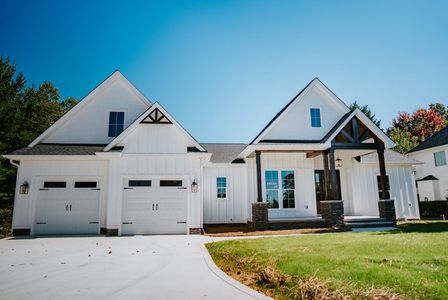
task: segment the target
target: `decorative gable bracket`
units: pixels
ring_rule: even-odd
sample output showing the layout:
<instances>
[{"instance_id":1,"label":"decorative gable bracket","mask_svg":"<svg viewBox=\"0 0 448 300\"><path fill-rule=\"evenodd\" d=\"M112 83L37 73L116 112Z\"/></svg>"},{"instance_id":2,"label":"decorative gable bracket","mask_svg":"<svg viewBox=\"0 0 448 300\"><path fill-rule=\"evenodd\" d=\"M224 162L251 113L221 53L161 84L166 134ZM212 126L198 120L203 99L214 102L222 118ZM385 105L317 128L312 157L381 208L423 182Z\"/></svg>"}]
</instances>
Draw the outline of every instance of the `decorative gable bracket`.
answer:
<instances>
[{"instance_id":1,"label":"decorative gable bracket","mask_svg":"<svg viewBox=\"0 0 448 300\"><path fill-rule=\"evenodd\" d=\"M146 118L145 118L139 123L152 124L172 124L172 122L157 108L156 108L148 114Z\"/></svg>"}]
</instances>

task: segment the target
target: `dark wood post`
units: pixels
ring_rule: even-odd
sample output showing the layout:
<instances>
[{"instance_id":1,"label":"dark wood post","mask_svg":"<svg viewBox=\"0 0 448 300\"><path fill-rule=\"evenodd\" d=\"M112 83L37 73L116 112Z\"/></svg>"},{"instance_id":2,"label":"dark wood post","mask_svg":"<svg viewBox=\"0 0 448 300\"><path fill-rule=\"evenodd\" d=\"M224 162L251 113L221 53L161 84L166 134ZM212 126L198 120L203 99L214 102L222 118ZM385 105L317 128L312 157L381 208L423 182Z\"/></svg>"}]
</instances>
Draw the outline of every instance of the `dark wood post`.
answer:
<instances>
[{"instance_id":1,"label":"dark wood post","mask_svg":"<svg viewBox=\"0 0 448 300\"><path fill-rule=\"evenodd\" d=\"M257 182L257 202L262 202L263 200L262 195L261 168L261 152L259 151L255 151L256 161Z\"/></svg>"},{"instance_id":2,"label":"dark wood post","mask_svg":"<svg viewBox=\"0 0 448 300\"><path fill-rule=\"evenodd\" d=\"M323 160L324 172L323 181L324 195L324 199L322 200L329 200L330 194L331 194L330 187L330 174L329 169L328 154L328 150L324 151L323 152Z\"/></svg>"},{"instance_id":3,"label":"dark wood post","mask_svg":"<svg viewBox=\"0 0 448 300\"><path fill-rule=\"evenodd\" d=\"M332 147L330 150L330 158L331 178L331 200L341 199L340 198L339 193L339 189L335 165L334 151L335 151Z\"/></svg>"},{"instance_id":4,"label":"dark wood post","mask_svg":"<svg viewBox=\"0 0 448 300\"><path fill-rule=\"evenodd\" d=\"M378 149L377 149L379 164L380 174L381 188L382 186L381 200L385 200L390 198L389 192L387 189L387 182L386 171L384 155L385 148L383 143L382 143L378 145Z\"/></svg>"}]
</instances>

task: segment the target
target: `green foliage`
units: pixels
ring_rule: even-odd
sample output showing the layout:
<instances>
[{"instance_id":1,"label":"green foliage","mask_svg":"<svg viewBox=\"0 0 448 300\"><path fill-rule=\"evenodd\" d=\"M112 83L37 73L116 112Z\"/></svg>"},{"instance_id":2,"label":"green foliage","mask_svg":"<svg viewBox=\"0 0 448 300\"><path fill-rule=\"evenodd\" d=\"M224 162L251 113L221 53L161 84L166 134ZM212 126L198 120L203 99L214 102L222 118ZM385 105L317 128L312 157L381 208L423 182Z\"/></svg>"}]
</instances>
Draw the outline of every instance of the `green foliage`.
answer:
<instances>
[{"instance_id":1,"label":"green foliage","mask_svg":"<svg viewBox=\"0 0 448 300\"><path fill-rule=\"evenodd\" d=\"M272 280L268 286L259 281L253 283L252 287L263 290L278 299L304 298L291 295L291 291L299 289L301 283L310 278L316 278L321 284L321 288L339 291L350 299L400 299L388 297L364 297L359 295L370 294L375 290L378 294L382 290L401 295L406 299L448 299L448 262L446 249L448 248L448 221L427 222L411 222L400 225L400 230L380 233L337 233L317 235L305 235L298 237L283 237L225 241L206 245L212 257L219 267L230 274L247 274L251 276L237 277L246 283L249 279L267 271L282 280Z\"/></svg>"},{"instance_id":2,"label":"green foliage","mask_svg":"<svg viewBox=\"0 0 448 300\"><path fill-rule=\"evenodd\" d=\"M429 106L430 109L438 113L444 120L445 125L448 125L448 106L447 106L442 103L431 103Z\"/></svg>"},{"instance_id":3,"label":"green foliage","mask_svg":"<svg viewBox=\"0 0 448 300\"><path fill-rule=\"evenodd\" d=\"M7 59L0 57L0 120L2 120L2 126L0 126L0 155L7 154L14 150L25 147L40 134L50 126L67 111L78 102L73 98L69 98L61 102L58 89L49 82L45 82L37 87L28 85L23 74L16 71L16 67ZM7 159L0 157L0 192L4 194L12 195L14 191L15 175L16 169L12 167Z\"/></svg>"},{"instance_id":4,"label":"green foliage","mask_svg":"<svg viewBox=\"0 0 448 300\"><path fill-rule=\"evenodd\" d=\"M379 127L380 127L381 121L382 120L377 119L376 116L367 105L362 105L360 104L356 101L355 101L349 105L349 107L352 111L353 110L357 108L363 112L367 117L371 119L371 121Z\"/></svg>"},{"instance_id":5,"label":"green foliage","mask_svg":"<svg viewBox=\"0 0 448 300\"><path fill-rule=\"evenodd\" d=\"M410 132L399 128L394 128L388 131L389 138L390 137L396 144L395 150L401 153L406 153L415 147L419 144L419 141L417 136L412 136Z\"/></svg>"}]
</instances>

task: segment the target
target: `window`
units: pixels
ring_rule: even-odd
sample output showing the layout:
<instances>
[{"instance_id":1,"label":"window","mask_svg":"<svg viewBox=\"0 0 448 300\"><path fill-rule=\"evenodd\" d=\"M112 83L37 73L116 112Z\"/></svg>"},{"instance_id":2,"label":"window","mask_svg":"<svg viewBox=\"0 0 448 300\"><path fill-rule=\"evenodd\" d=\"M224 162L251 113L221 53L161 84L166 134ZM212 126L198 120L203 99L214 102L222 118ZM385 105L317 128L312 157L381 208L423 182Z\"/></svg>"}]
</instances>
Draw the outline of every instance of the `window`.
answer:
<instances>
[{"instance_id":1,"label":"window","mask_svg":"<svg viewBox=\"0 0 448 300\"><path fill-rule=\"evenodd\" d=\"M311 126L314 127L321 127L321 120L320 109L318 108L312 108L310 109L311 121Z\"/></svg>"},{"instance_id":2,"label":"window","mask_svg":"<svg viewBox=\"0 0 448 300\"><path fill-rule=\"evenodd\" d=\"M281 172L282 180L282 184L283 204L283 208L294 208L295 206L295 188L294 171L283 171Z\"/></svg>"},{"instance_id":3,"label":"window","mask_svg":"<svg viewBox=\"0 0 448 300\"><path fill-rule=\"evenodd\" d=\"M217 177L216 180L217 194L217 198L226 198L227 190L227 184L226 177Z\"/></svg>"},{"instance_id":4,"label":"window","mask_svg":"<svg viewBox=\"0 0 448 300\"><path fill-rule=\"evenodd\" d=\"M377 176L377 184L378 188L379 198L380 200L382 197L382 190L383 192L381 181L381 176ZM389 176L386 176L386 188L388 192L389 196L390 194L390 187Z\"/></svg>"},{"instance_id":5,"label":"window","mask_svg":"<svg viewBox=\"0 0 448 300\"><path fill-rule=\"evenodd\" d=\"M151 187L151 180L129 180L128 185L130 187Z\"/></svg>"},{"instance_id":6,"label":"window","mask_svg":"<svg viewBox=\"0 0 448 300\"><path fill-rule=\"evenodd\" d=\"M74 187L77 188L96 188L97 186L97 182L95 181L76 181Z\"/></svg>"},{"instance_id":7,"label":"window","mask_svg":"<svg viewBox=\"0 0 448 300\"><path fill-rule=\"evenodd\" d=\"M109 115L109 123L108 136L111 137L115 137L119 135L123 130L124 126L124 112L110 112Z\"/></svg>"},{"instance_id":8,"label":"window","mask_svg":"<svg viewBox=\"0 0 448 300\"><path fill-rule=\"evenodd\" d=\"M279 197L278 193L279 189L278 176L278 171L274 171L268 170L265 173L266 195L266 199L268 203L268 208L279 208Z\"/></svg>"},{"instance_id":9,"label":"window","mask_svg":"<svg viewBox=\"0 0 448 300\"><path fill-rule=\"evenodd\" d=\"M443 166L447 165L445 153L445 151L438 151L440 152L435 152L434 155L435 166L437 167L439 166Z\"/></svg>"},{"instance_id":10,"label":"window","mask_svg":"<svg viewBox=\"0 0 448 300\"><path fill-rule=\"evenodd\" d=\"M48 181L44 182L44 188L66 188L66 182L64 181Z\"/></svg>"},{"instance_id":11,"label":"window","mask_svg":"<svg viewBox=\"0 0 448 300\"><path fill-rule=\"evenodd\" d=\"M182 180L161 180L160 183L160 187L182 187Z\"/></svg>"},{"instance_id":12,"label":"window","mask_svg":"<svg viewBox=\"0 0 448 300\"><path fill-rule=\"evenodd\" d=\"M295 208L295 188L294 171L290 170L284 170L280 171L274 170L266 170L265 173L266 195L266 199L268 203L268 208ZM279 173L282 176L279 179ZM279 188L281 183L281 189ZM278 180L281 179L281 182Z\"/></svg>"}]
</instances>

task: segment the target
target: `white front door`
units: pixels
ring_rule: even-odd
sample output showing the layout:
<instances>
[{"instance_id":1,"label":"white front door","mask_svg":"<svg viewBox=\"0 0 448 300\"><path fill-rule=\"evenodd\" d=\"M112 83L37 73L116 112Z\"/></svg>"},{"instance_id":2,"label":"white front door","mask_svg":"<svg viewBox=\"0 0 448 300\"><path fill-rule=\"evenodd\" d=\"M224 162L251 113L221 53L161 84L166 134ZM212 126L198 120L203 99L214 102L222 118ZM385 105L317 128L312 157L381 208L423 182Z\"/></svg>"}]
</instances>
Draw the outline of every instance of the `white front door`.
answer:
<instances>
[{"instance_id":1,"label":"white front door","mask_svg":"<svg viewBox=\"0 0 448 300\"><path fill-rule=\"evenodd\" d=\"M146 178L126 178L124 181L123 206L122 223L122 234L185 234L187 230L187 212L188 190L186 186L187 182L184 178L173 178L150 177Z\"/></svg>"},{"instance_id":2,"label":"white front door","mask_svg":"<svg viewBox=\"0 0 448 300\"><path fill-rule=\"evenodd\" d=\"M98 234L99 220L99 205L100 189L98 180L87 180L80 178L74 178L61 177L57 178L45 179L39 183L39 188L37 193L34 232L35 235L52 234Z\"/></svg>"}]
</instances>

